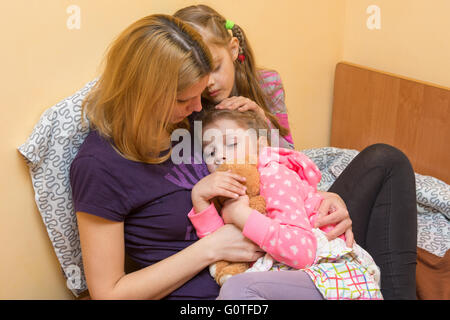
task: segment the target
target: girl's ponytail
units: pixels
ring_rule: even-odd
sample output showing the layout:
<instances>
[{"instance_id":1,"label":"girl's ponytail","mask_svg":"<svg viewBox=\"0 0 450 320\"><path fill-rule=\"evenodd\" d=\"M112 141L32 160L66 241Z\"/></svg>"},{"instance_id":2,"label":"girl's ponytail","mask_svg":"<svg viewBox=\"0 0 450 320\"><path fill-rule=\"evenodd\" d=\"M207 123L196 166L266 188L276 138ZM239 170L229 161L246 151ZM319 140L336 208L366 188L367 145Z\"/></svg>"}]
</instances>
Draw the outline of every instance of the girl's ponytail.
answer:
<instances>
[{"instance_id":1,"label":"girl's ponytail","mask_svg":"<svg viewBox=\"0 0 450 320\"><path fill-rule=\"evenodd\" d=\"M277 117L270 111L273 103L269 96L263 91L261 85L262 81L261 76L256 66L253 51L249 43L243 30L237 24L231 23L227 19L226 26L233 26L229 29L232 31L233 36L237 38L239 42L239 52L238 59L235 60L235 85L238 93L255 101L260 106L263 108L266 117L277 130L278 128L280 136L285 136L289 135L289 130L279 124Z\"/></svg>"}]
</instances>

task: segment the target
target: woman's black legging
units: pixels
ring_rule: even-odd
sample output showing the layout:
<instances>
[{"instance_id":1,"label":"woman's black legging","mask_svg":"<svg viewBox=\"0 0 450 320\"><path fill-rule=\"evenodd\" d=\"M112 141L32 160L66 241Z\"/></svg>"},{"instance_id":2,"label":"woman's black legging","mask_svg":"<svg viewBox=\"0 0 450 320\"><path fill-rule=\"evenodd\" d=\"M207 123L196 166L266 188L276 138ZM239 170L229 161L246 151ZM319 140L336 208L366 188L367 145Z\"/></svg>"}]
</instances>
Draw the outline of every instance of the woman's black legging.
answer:
<instances>
[{"instance_id":1,"label":"woman's black legging","mask_svg":"<svg viewBox=\"0 0 450 320\"><path fill-rule=\"evenodd\" d=\"M391 146L384 144L376 144L368 147L358 154L330 188L329 192L337 193L345 202L353 223L352 227L356 242L370 253L381 270L381 290L385 299L416 299L416 290L415 279L417 247L417 215L415 178L413 169L408 159L403 152Z\"/></svg>"}]
</instances>

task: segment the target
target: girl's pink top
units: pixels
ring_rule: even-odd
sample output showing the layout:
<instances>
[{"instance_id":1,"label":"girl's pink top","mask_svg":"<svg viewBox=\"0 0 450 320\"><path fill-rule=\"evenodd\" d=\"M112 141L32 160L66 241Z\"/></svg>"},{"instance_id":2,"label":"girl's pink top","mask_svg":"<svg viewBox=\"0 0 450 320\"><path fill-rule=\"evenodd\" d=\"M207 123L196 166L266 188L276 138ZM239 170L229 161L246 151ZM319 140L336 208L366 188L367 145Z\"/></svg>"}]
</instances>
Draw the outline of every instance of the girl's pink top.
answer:
<instances>
[{"instance_id":1,"label":"girl's pink top","mask_svg":"<svg viewBox=\"0 0 450 320\"><path fill-rule=\"evenodd\" d=\"M316 239L312 231L317 212L323 198L317 191L317 185L321 178L321 173L315 164L306 156L298 151L282 148L275 148L267 147L262 150L259 157L257 167L260 174L260 194L266 199L266 215L254 210L247 220L242 233L254 242L278 261L297 269L305 268L314 262L317 245ZM195 228L199 237L203 237L219 228L223 225L223 221L213 204L201 213L195 213L193 209L189 212L188 216ZM326 232L332 229L331 225L320 229Z\"/></svg>"},{"instance_id":2,"label":"girl's pink top","mask_svg":"<svg viewBox=\"0 0 450 320\"><path fill-rule=\"evenodd\" d=\"M288 119L288 115L286 106L285 101L285 93L281 78L278 72L271 70L260 70L261 86L263 90L272 102L270 112L276 116L280 124L287 129L290 130ZM280 137L280 147L294 149L294 145L291 133L284 137Z\"/></svg>"}]
</instances>

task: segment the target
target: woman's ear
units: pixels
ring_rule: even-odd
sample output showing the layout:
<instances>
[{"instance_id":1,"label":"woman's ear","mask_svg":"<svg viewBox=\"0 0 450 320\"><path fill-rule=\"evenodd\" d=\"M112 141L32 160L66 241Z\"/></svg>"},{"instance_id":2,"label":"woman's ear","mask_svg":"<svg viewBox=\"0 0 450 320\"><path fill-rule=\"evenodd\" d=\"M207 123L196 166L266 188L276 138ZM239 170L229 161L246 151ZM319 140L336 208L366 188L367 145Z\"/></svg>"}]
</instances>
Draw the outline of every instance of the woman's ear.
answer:
<instances>
[{"instance_id":1,"label":"woman's ear","mask_svg":"<svg viewBox=\"0 0 450 320\"><path fill-rule=\"evenodd\" d=\"M229 44L229 49L231 56L232 60L234 61L238 58L239 50L239 41L236 37L232 37Z\"/></svg>"}]
</instances>

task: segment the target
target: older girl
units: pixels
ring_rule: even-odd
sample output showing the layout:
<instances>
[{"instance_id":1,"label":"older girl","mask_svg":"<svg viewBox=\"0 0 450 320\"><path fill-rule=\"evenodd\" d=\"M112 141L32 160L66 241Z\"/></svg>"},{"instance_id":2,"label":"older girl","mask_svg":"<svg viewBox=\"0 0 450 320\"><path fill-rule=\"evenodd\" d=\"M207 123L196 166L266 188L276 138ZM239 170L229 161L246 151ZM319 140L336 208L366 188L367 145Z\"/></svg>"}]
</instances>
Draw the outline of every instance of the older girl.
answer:
<instances>
[{"instance_id":1,"label":"older girl","mask_svg":"<svg viewBox=\"0 0 450 320\"><path fill-rule=\"evenodd\" d=\"M235 109L242 112L252 110L258 113L269 125L273 129L278 129L279 137L279 147L294 148L289 128L286 107L284 101L284 90L279 74L275 71L263 70L256 67L254 55L249 42L243 30L236 24L226 19L213 9L205 5L188 6L179 10L173 15L192 25L202 36L212 54L214 64L207 87L203 93L203 102L206 110L211 108L222 109ZM344 233L347 239L347 243L350 247L353 242L353 236L350 219L344 203L338 195L333 193L321 192L322 196L326 199L320 209L322 218L333 208L334 213L327 218L337 222L337 228L327 235L332 239ZM329 223L319 218L319 222L323 225Z\"/></svg>"}]
</instances>

